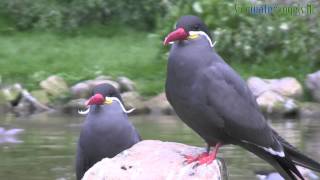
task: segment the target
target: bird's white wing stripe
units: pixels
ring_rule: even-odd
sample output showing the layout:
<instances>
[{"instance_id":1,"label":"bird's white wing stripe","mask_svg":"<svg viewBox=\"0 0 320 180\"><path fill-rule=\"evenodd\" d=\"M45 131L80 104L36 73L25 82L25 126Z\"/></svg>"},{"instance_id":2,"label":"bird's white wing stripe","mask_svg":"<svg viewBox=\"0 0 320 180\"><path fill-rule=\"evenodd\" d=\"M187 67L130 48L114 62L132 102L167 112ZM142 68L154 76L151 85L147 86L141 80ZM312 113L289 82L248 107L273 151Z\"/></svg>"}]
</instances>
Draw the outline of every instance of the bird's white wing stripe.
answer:
<instances>
[{"instance_id":1,"label":"bird's white wing stripe","mask_svg":"<svg viewBox=\"0 0 320 180\"><path fill-rule=\"evenodd\" d=\"M281 152L273 150L272 148L268 148L262 147L263 149L272 154L275 155L282 157L285 157L285 155L283 151L279 151Z\"/></svg>"},{"instance_id":2,"label":"bird's white wing stripe","mask_svg":"<svg viewBox=\"0 0 320 180\"><path fill-rule=\"evenodd\" d=\"M255 145L260 148L261 148L270 153L273 155L275 155L281 157L285 157L285 155L284 151L276 151L270 147L269 148L263 147L255 144L253 145ZM242 140L242 142L250 144L254 144L253 143L247 142L249 141Z\"/></svg>"}]
</instances>

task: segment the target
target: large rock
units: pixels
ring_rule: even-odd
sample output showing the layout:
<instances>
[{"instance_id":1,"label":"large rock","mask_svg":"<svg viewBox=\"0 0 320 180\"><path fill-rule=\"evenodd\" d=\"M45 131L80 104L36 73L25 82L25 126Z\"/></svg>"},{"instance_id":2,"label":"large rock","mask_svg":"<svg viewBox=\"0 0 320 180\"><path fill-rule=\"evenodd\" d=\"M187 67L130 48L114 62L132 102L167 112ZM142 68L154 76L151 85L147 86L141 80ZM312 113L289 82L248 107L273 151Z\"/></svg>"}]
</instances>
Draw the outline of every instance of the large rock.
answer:
<instances>
[{"instance_id":1,"label":"large rock","mask_svg":"<svg viewBox=\"0 0 320 180\"><path fill-rule=\"evenodd\" d=\"M69 93L69 89L66 82L65 81L62 77L54 75L51 76L47 78L47 79L40 82L40 87L44 90L50 95L54 97L60 97L64 96Z\"/></svg>"},{"instance_id":2,"label":"large rock","mask_svg":"<svg viewBox=\"0 0 320 180\"><path fill-rule=\"evenodd\" d=\"M199 154L205 151L205 149L172 142L164 142L151 140L147 140L139 143L119 154L115 157L111 159L110 158L106 158L96 164L86 172L83 178L85 180L101 180L105 179L122 180L176 180L214 180L227 179L227 170L222 160L215 160L212 164L199 166L195 163L187 164L186 165L184 155L194 155Z\"/></svg>"},{"instance_id":3,"label":"large rock","mask_svg":"<svg viewBox=\"0 0 320 180\"><path fill-rule=\"evenodd\" d=\"M291 77L286 77L279 79L264 79L257 77L250 77L247 81L247 83L250 89L253 93L255 97L259 96L263 93L267 91L272 91L286 97L296 98L300 98L301 97L303 93L303 89L301 85L295 78Z\"/></svg>"},{"instance_id":4,"label":"large rock","mask_svg":"<svg viewBox=\"0 0 320 180\"><path fill-rule=\"evenodd\" d=\"M120 77L118 77L116 81L118 82L120 86L120 90L121 92L134 91L135 89L135 83L133 81L126 77L122 76Z\"/></svg>"},{"instance_id":5,"label":"large rock","mask_svg":"<svg viewBox=\"0 0 320 180\"><path fill-rule=\"evenodd\" d=\"M310 92L312 96L315 101L320 102L320 70L311 74L308 74L305 82L307 88Z\"/></svg>"},{"instance_id":6,"label":"large rock","mask_svg":"<svg viewBox=\"0 0 320 180\"><path fill-rule=\"evenodd\" d=\"M295 100L292 99L281 95L272 91L267 91L260 94L260 95L256 100L258 104L262 110L263 111L270 114L280 114L280 115L284 114L288 114L296 112L298 110L298 106Z\"/></svg>"},{"instance_id":7,"label":"large rock","mask_svg":"<svg viewBox=\"0 0 320 180\"><path fill-rule=\"evenodd\" d=\"M126 108L128 109L135 108L135 110L131 113L129 114L144 114L149 112L149 110L146 105L141 96L136 92L132 91L130 92L126 92L121 94L121 96L124 102Z\"/></svg>"},{"instance_id":8,"label":"large rock","mask_svg":"<svg viewBox=\"0 0 320 180\"><path fill-rule=\"evenodd\" d=\"M175 112L171 105L169 103L164 92L150 99L146 102L147 107L150 109L152 114L164 114L168 115L175 114Z\"/></svg>"}]
</instances>

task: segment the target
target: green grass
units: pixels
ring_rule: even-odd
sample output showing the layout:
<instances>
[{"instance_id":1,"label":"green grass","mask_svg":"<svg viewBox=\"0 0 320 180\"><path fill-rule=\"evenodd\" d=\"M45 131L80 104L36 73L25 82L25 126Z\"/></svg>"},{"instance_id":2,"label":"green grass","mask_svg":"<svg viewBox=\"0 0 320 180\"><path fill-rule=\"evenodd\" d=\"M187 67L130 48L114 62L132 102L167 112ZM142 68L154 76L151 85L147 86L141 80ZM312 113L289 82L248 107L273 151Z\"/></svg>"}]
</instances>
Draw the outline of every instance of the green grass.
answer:
<instances>
[{"instance_id":1,"label":"green grass","mask_svg":"<svg viewBox=\"0 0 320 180\"><path fill-rule=\"evenodd\" d=\"M19 82L29 89L35 89L39 88L39 82L50 75L57 74L63 76L70 86L80 81L94 78L99 75L126 76L134 80L137 84L138 91L145 96L151 96L163 91L166 68L165 52L168 51L163 49L159 36L145 32L140 32L124 26L108 29L106 26L96 26L89 28L83 28L79 31L67 34L63 34L58 32L17 32L9 28L0 30L0 76L5 84ZM252 76L259 76L265 78L279 78L285 76L292 76L297 78L302 84L308 73L315 71L317 67L311 64L299 63L300 62L307 62L293 59L282 59L275 54L264 56L265 60L259 63L250 64L248 63L240 63L232 59L228 59L232 67L234 68L245 78Z\"/></svg>"},{"instance_id":2,"label":"green grass","mask_svg":"<svg viewBox=\"0 0 320 180\"><path fill-rule=\"evenodd\" d=\"M44 79L50 75L57 74L65 78L68 84L71 85L82 80L93 78L99 75L126 76L137 82L138 90L144 95L152 95L160 92L163 88L165 73L165 60L157 59L161 46L159 37L143 32L139 32L128 28L122 27L120 32L102 27L93 29L85 29L72 35L63 35L62 33L50 32L18 32L4 33L0 34L0 75L5 83L21 82L25 86L30 89L37 89L39 81Z\"/></svg>"},{"instance_id":3,"label":"green grass","mask_svg":"<svg viewBox=\"0 0 320 180\"><path fill-rule=\"evenodd\" d=\"M307 74L315 72L319 68L311 62L309 63L303 63L308 61L302 61L300 62L296 60L292 59L283 59L275 54L271 55L265 55L263 62L257 63L241 63L229 61L232 67L246 79L252 76L256 76L264 78L279 78L288 76L297 78L298 81L303 84L307 75Z\"/></svg>"}]
</instances>

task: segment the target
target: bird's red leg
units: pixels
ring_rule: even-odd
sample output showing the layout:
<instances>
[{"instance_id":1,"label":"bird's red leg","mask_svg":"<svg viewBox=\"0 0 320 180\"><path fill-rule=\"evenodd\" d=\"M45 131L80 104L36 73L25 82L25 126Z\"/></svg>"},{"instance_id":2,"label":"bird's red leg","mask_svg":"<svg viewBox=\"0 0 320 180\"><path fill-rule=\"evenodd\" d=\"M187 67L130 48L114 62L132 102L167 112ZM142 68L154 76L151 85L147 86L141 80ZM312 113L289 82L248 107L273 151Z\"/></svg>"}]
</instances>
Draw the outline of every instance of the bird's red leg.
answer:
<instances>
[{"instance_id":1,"label":"bird's red leg","mask_svg":"<svg viewBox=\"0 0 320 180\"><path fill-rule=\"evenodd\" d=\"M207 164L211 164L216 158L216 156L218 152L219 148L223 145L221 143L217 143L215 146L214 150L206 156L199 159L198 158L199 164L200 165Z\"/></svg>"},{"instance_id":2,"label":"bird's red leg","mask_svg":"<svg viewBox=\"0 0 320 180\"><path fill-rule=\"evenodd\" d=\"M196 156L186 155L184 155L185 161L185 162L189 164L193 162L195 162L203 158L204 157L208 156L209 154L207 152L203 152L205 153L202 153Z\"/></svg>"},{"instance_id":3,"label":"bird's red leg","mask_svg":"<svg viewBox=\"0 0 320 180\"><path fill-rule=\"evenodd\" d=\"M201 159L209 155L210 150L210 146L208 144L207 149L207 151L196 156L186 155L184 155L185 159L186 159L185 162L189 164L193 162L199 161Z\"/></svg>"}]
</instances>

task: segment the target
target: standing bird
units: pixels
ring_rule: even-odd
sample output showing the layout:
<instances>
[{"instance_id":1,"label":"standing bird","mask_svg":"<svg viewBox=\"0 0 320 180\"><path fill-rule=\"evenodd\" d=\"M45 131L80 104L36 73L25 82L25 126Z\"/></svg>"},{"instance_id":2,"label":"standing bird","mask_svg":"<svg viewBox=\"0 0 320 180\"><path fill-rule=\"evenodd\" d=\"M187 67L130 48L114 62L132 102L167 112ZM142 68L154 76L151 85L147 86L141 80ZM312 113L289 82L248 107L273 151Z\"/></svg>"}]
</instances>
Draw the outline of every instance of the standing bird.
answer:
<instances>
[{"instance_id":1,"label":"standing bird","mask_svg":"<svg viewBox=\"0 0 320 180\"><path fill-rule=\"evenodd\" d=\"M87 114L80 136L78 143L76 163L76 175L78 180L81 179L86 171L97 162L106 157L111 158L140 141L140 136L132 124L128 119L127 113L131 112L124 109L122 98L119 93L112 85L106 84L100 84L93 89L93 96L87 101L86 105L90 108L84 113Z\"/></svg>"},{"instance_id":2,"label":"standing bird","mask_svg":"<svg viewBox=\"0 0 320 180\"><path fill-rule=\"evenodd\" d=\"M268 124L261 112L252 93L247 86L245 82L212 48L214 46L207 26L196 16L188 15L180 18L176 25L176 29L167 36L164 41L164 45L172 44L168 60L166 86L166 95L168 100L173 107L177 114L185 123L202 137L208 145L207 152L194 157L190 156L186 156L188 162L192 162L197 161L201 164L210 163L215 159L220 146L230 144L238 145L255 154L269 163L286 179L292 179L303 178L295 165L300 165L314 170L320 172L320 164L308 157L304 155L277 134ZM211 153L210 150L212 146L216 147Z\"/></svg>"}]
</instances>

